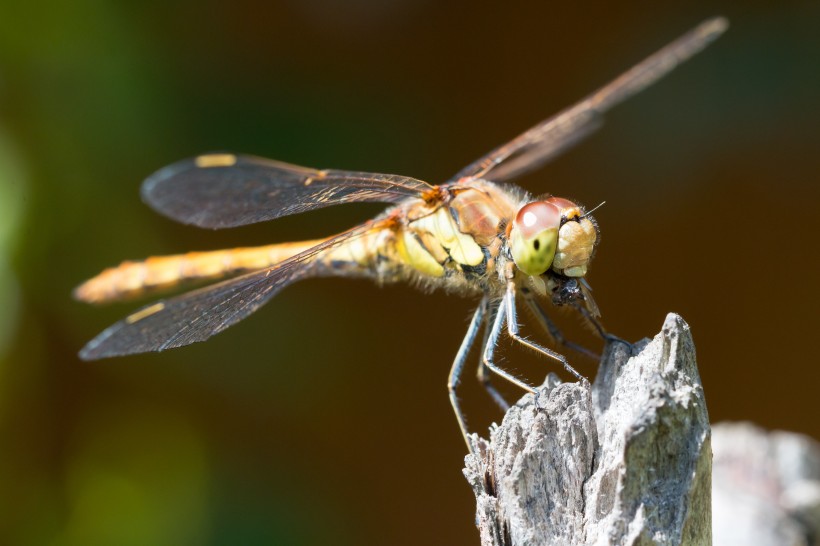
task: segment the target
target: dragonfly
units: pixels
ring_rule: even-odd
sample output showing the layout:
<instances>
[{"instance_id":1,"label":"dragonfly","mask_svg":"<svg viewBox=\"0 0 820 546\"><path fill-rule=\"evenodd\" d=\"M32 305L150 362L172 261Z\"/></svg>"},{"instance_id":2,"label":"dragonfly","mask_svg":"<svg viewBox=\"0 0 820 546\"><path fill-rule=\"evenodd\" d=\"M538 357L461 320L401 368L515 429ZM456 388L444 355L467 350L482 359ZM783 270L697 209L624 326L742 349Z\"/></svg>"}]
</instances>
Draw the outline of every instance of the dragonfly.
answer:
<instances>
[{"instance_id":1,"label":"dragonfly","mask_svg":"<svg viewBox=\"0 0 820 546\"><path fill-rule=\"evenodd\" d=\"M95 336L78 354L88 360L170 349L205 340L249 316L287 286L302 279L327 276L370 278L381 284L401 282L476 298L479 302L449 372L449 398L468 449L472 449L457 392L469 354L483 331L478 378L502 409L509 407L490 379L495 375L531 393L534 388L497 364L494 351L504 330L509 338L562 365L577 380L586 381L560 352L522 336L517 316L519 302L529 308L554 345L589 354L589 350L566 339L544 309L544 303L574 308L606 342L614 338L604 330L586 275L600 236L596 221L582 205L551 194L535 197L510 181L541 166L598 129L607 110L650 85L702 49L727 29L727 20L720 17L707 20L574 105L545 120L467 166L441 186L405 176L326 169L318 170L251 156L228 153L205 154L164 167L143 181L141 198L156 211L176 221L204 228L231 228L345 203L378 202L390 205L382 214L342 233L322 239L156 257L140 261L125 261L76 287L74 297L88 303L105 303L140 296L194 280L220 281L143 307Z\"/></svg>"}]
</instances>

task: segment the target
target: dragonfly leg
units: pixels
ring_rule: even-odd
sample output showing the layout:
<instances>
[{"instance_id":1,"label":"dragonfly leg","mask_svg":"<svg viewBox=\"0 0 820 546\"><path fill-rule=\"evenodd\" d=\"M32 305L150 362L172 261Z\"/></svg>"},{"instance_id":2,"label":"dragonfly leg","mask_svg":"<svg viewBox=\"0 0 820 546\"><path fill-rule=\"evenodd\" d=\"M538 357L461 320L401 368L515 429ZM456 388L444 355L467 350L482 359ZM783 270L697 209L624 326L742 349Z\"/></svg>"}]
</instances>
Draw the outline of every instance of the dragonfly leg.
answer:
<instances>
[{"instance_id":1,"label":"dragonfly leg","mask_svg":"<svg viewBox=\"0 0 820 546\"><path fill-rule=\"evenodd\" d=\"M587 379L582 376L572 367L564 356L557 352L522 337L519 332L519 327L516 314L515 299L516 287L511 280L508 284L503 304L502 309L506 308L508 332L509 336L516 341L540 353L561 363L565 369L580 381L587 382ZM502 315L501 310L498 315Z\"/></svg>"},{"instance_id":2,"label":"dragonfly leg","mask_svg":"<svg viewBox=\"0 0 820 546\"><path fill-rule=\"evenodd\" d=\"M562 346L596 360L600 360L600 355L581 345L566 339L562 331L558 328L535 298L531 292L527 291L522 291L525 302L534 315L536 319L545 331L547 331L557 345Z\"/></svg>"},{"instance_id":3,"label":"dragonfly leg","mask_svg":"<svg viewBox=\"0 0 820 546\"><path fill-rule=\"evenodd\" d=\"M504 326L508 309L505 303L509 296L507 293L499 306L491 328L490 333L484 347L483 358L482 362L489 370L526 391L532 393L536 391L525 382L503 369L496 365L494 361L494 355L499 336Z\"/></svg>"},{"instance_id":4,"label":"dragonfly leg","mask_svg":"<svg viewBox=\"0 0 820 546\"><path fill-rule=\"evenodd\" d=\"M599 336L607 343L622 343L628 347L630 354L634 352L633 350L634 346L633 344L615 335L608 333L598 319L583 306L578 304L573 304L573 307L581 313L584 317L594 328Z\"/></svg>"},{"instance_id":5,"label":"dragonfly leg","mask_svg":"<svg viewBox=\"0 0 820 546\"><path fill-rule=\"evenodd\" d=\"M502 411L506 412L509 409L510 405L497 389L491 380L492 376L489 371L482 358L480 358L477 370L477 378ZM493 323L498 309L498 304L490 305L485 321L488 325ZM486 347L488 342L490 331L490 327L484 328L484 335L481 347Z\"/></svg>"},{"instance_id":6,"label":"dragonfly leg","mask_svg":"<svg viewBox=\"0 0 820 546\"><path fill-rule=\"evenodd\" d=\"M451 404L455 413L457 421L469 451L472 452L472 448L468 438L468 432L463 414L460 407L456 392L460 382L465 362L474 343L479 331L485 320L485 316L488 305L488 301L486 296L481 302L474 314L464 338L450 370L447 387Z\"/></svg>"}]
</instances>

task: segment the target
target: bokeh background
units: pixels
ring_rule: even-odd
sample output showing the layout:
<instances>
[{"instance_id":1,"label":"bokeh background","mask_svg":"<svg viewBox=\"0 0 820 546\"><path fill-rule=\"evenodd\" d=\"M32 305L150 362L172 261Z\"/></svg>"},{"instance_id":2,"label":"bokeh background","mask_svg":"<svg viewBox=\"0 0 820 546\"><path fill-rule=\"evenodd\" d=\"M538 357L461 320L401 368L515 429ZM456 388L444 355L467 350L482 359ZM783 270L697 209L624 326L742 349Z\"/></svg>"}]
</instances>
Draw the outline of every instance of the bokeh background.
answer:
<instances>
[{"instance_id":1,"label":"bokeh background","mask_svg":"<svg viewBox=\"0 0 820 546\"><path fill-rule=\"evenodd\" d=\"M364 281L312 280L288 289L255 316L205 344L159 354L88 363L75 357L82 344L136 305L91 308L70 300L71 287L109 265L150 255L318 237L344 229L380 211L378 206L348 206L219 233L178 225L151 212L137 197L140 180L166 163L209 150L243 151L305 165L400 173L439 183L486 151L591 91L708 16L726 14L733 27L716 44L661 82L611 113L602 132L521 183L527 188L606 205L597 212L603 238L589 277L609 329L631 341L658 333L667 312L680 312L692 328L712 420L745 420L820 437L817 338L820 133L820 5L816 2L689 2L676 7L654 3L499 3L351 0L133 2L4 0L0 9L0 543L25 545L340 544L477 544L473 497L460 472L465 450L446 396L445 378L475 302L396 286L380 289ZM500 415L470 374L462 391L470 423L479 432ZM554 367L502 343L506 365L535 382ZM601 344L578 328L575 316L556 314L569 333L598 350ZM574 356L576 367L593 377L596 363Z\"/></svg>"}]
</instances>

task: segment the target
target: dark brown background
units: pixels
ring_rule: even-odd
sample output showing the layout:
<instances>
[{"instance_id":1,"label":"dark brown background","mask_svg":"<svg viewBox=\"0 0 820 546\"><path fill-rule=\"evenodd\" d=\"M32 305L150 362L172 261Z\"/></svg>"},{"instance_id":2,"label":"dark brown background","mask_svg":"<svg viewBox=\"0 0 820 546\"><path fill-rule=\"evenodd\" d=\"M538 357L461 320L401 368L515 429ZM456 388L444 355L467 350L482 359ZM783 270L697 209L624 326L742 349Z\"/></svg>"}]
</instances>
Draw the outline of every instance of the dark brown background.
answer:
<instances>
[{"instance_id":1,"label":"dark brown background","mask_svg":"<svg viewBox=\"0 0 820 546\"><path fill-rule=\"evenodd\" d=\"M820 11L816 2L689 3L684 7L595 2L479 5L473 2L394 1L188 2L8 2L0 30L0 333L0 543L19 544L477 544L472 496L460 473L464 448L446 396L445 379L474 302L399 286L380 289L362 281L316 280L292 287L247 322L197 347L112 361L83 363L74 356L82 344L135 306L94 309L70 301L70 289L86 277L125 258L323 236L375 215L379 207L349 206L227 232L203 231L174 224L151 212L138 198L139 181L155 169L180 158L211 150L244 151L306 165L401 173L438 183L489 149L576 100L710 15L726 14L733 26L715 45L657 85L612 112L603 131L521 184L536 193L551 192L596 205L603 238L589 277L609 329L632 340L657 333L667 312L680 312L693 328L711 419L753 420L763 426L804 432L819 438L817 328L818 143L820 86ZM500 416L470 376L462 393L471 424L479 432ZM506 365L537 382L554 367L502 343ZM592 347L600 344L577 330L575 316L559 314L558 321ZM584 374L594 376L595 363L572 357Z\"/></svg>"}]
</instances>

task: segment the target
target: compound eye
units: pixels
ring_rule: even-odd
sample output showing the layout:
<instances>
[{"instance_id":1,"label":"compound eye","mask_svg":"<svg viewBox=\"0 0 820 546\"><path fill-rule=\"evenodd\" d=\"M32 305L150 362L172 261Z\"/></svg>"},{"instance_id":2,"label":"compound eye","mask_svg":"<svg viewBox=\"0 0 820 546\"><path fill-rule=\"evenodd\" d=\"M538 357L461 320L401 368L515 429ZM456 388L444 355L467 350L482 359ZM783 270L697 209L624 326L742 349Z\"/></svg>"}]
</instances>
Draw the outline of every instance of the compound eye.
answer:
<instances>
[{"instance_id":1,"label":"compound eye","mask_svg":"<svg viewBox=\"0 0 820 546\"><path fill-rule=\"evenodd\" d=\"M556 252L558 240L558 234L561 222L561 212L557 206L545 201L536 201L521 207L514 220L510 234L510 248L513 259L517 267L526 274L532 276L542 275L550 268Z\"/></svg>"},{"instance_id":2,"label":"compound eye","mask_svg":"<svg viewBox=\"0 0 820 546\"><path fill-rule=\"evenodd\" d=\"M520 209L517 214L514 222L521 235L526 239L530 239L545 230L552 228L556 229L560 227L561 219L561 211L556 205L548 201L538 201L527 204Z\"/></svg>"},{"instance_id":3,"label":"compound eye","mask_svg":"<svg viewBox=\"0 0 820 546\"><path fill-rule=\"evenodd\" d=\"M561 211L564 221L577 219L581 216L582 212L579 206L573 202L563 198L557 197L552 197L547 199L547 202L554 204Z\"/></svg>"},{"instance_id":4,"label":"compound eye","mask_svg":"<svg viewBox=\"0 0 820 546\"><path fill-rule=\"evenodd\" d=\"M571 201L564 198L556 197L549 197L546 201L555 205L560 210L578 208L578 205Z\"/></svg>"}]
</instances>

